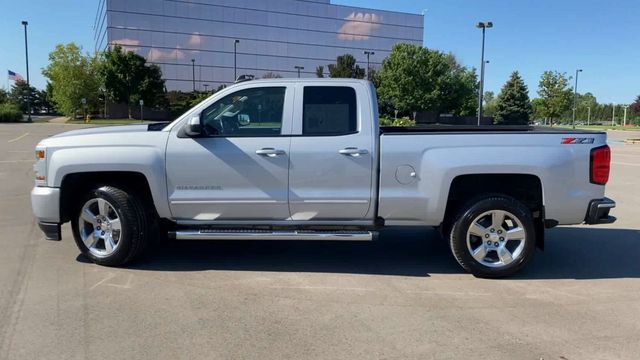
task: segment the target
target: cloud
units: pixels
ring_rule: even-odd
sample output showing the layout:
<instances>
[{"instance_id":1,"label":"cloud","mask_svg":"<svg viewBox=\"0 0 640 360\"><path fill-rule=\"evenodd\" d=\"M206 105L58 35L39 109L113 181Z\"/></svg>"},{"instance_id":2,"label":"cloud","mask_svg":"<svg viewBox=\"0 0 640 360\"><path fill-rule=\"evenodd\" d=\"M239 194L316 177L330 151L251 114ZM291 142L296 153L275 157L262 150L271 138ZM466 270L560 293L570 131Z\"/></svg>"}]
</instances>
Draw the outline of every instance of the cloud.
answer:
<instances>
[{"instance_id":1,"label":"cloud","mask_svg":"<svg viewBox=\"0 0 640 360\"><path fill-rule=\"evenodd\" d=\"M147 56L147 60L151 62L155 62L165 60L178 60L183 59L186 57L184 52L178 49L171 50L165 51L153 48L151 48Z\"/></svg>"},{"instance_id":2,"label":"cloud","mask_svg":"<svg viewBox=\"0 0 640 360\"><path fill-rule=\"evenodd\" d=\"M140 41L135 39L124 38L122 39L113 40L112 39L111 44L112 47L118 45L122 46L124 50L128 51L132 51L134 52L138 50L138 46L140 45Z\"/></svg>"},{"instance_id":3,"label":"cloud","mask_svg":"<svg viewBox=\"0 0 640 360\"><path fill-rule=\"evenodd\" d=\"M344 19L347 20L338 31L337 37L342 40L365 40L370 38L370 37L380 26L381 17L372 13L358 13L354 12Z\"/></svg>"},{"instance_id":4,"label":"cloud","mask_svg":"<svg viewBox=\"0 0 640 360\"><path fill-rule=\"evenodd\" d=\"M188 43L189 46L195 47L199 47L202 41L202 39L199 33L197 31L190 36Z\"/></svg>"}]
</instances>

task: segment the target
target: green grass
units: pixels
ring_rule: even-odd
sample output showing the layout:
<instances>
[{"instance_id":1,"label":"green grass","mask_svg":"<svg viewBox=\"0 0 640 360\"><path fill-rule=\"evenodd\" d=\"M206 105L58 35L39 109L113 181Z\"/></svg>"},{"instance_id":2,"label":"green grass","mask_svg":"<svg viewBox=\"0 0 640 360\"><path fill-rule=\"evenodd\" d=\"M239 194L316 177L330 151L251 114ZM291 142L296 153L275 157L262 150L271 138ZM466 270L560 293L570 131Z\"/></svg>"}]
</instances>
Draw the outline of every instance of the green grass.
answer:
<instances>
[{"instance_id":1,"label":"green grass","mask_svg":"<svg viewBox=\"0 0 640 360\"><path fill-rule=\"evenodd\" d=\"M147 122L134 119L92 119L88 124L95 125L122 125L139 124L143 124ZM85 124L85 120L76 119L74 120L67 120L66 124Z\"/></svg>"},{"instance_id":2,"label":"green grass","mask_svg":"<svg viewBox=\"0 0 640 360\"><path fill-rule=\"evenodd\" d=\"M580 125L576 126L577 129L596 130L611 130L634 131L640 131L640 126L626 126L626 127L618 125L614 126L608 125ZM555 125L555 127L564 128L572 128L571 125Z\"/></svg>"}]
</instances>

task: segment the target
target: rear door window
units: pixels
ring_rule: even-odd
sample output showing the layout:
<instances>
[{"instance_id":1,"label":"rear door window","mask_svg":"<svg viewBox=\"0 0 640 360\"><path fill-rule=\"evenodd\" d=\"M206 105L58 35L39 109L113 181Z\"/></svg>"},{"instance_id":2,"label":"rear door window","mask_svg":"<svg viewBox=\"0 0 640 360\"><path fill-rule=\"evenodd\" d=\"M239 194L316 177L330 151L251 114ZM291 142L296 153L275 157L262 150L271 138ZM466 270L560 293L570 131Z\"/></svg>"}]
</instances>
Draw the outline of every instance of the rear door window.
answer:
<instances>
[{"instance_id":1,"label":"rear door window","mask_svg":"<svg viewBox=\"0 0 640 360\"><path fill-rule=\"evenodd\" d=\"M357 106L355 89L343 86L304 86L303 107L303 124L302 135L342 135L357 133Z\"/></svg>"}]
</instances>

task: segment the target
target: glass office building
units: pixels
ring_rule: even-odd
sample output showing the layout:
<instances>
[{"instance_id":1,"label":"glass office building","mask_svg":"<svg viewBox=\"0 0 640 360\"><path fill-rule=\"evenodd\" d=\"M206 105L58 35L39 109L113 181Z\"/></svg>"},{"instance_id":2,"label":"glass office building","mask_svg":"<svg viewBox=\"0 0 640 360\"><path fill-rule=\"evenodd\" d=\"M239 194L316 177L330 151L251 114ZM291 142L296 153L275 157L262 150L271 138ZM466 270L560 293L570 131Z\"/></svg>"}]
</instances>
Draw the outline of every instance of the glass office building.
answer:
<instances>
[{"instance_id":1,"label":"glass office building","mask_svg":"<svg viewBox=\"0 0 640 360\"><path fill-rule=\"evenodd\" d=\"M366 68L367 58L363 51L375 52L370 57L371 67L376 68L389 53L394 44L402 42L423 45L423 15L335 5L328 0L99 0L94 29L95 49L100 50L118 44L145 57L150 62L160 65L168 90L191 91L195 84L196 90L216 89L219 85L233 83L234 75L251 74L259 78L271 72L284 77L296 77L300 66L301 77L316 77L316 66L323 65L327 74L327 64L334 63L337 56L347 53L354 55L361 67Z\"/></svg>"}]
</instances>

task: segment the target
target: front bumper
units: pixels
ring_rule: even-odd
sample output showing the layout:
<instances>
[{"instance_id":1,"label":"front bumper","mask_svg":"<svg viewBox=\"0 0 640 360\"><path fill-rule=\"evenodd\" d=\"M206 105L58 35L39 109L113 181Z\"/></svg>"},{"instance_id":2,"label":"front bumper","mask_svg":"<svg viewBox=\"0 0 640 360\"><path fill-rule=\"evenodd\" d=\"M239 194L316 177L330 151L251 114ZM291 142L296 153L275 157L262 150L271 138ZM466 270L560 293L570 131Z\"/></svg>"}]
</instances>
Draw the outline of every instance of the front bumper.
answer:
<instances>
[{"instance_id":1,"label":"front bumper","mask_svg":"<svg viewBox=\"0 0 640 360\"><path fill-rule=\"evenodd\" d=\"M61 240L61 224L57 223L51 223L39 222L38 224L40 228L43 232L46 240L50 240L59 241Z\"/></svg>"},{"instance_id":2,"label":"front bumper","mask_svg":"<svg viewBox=\"0 0 640 360\"><path fill-rule=\"evenodd\" d=\"M616 221L615 217L609 215L610 210L616 206L616 202L611 199L604 197L606 198L592 200L589 205L585 219L585 224L607 224L612 223Z\"/></svg>"},{"instance_id":3,"label":"front bumper","mask_svg":"<svg viewBox=\"0 0 640 360\"><path fill-rule=\"evenodd\" d=\"M61 240L60 219L60 189L58 188L35 186L31 192L31 199L32 211L37 219L40 228L44 233L47 240Z\"/></svg>"},{"instance_id":4,"label":"front bumper","mask_svg":"<svg viewBox=\"0 0 640 360\"><path fill-rule=\"evenodd\" d=\"M32 210L35 216L40 222L53 223L60 223L60 189L58 188L35 186L31 192L31 200Z\"/></svg>"}]
</instances>

